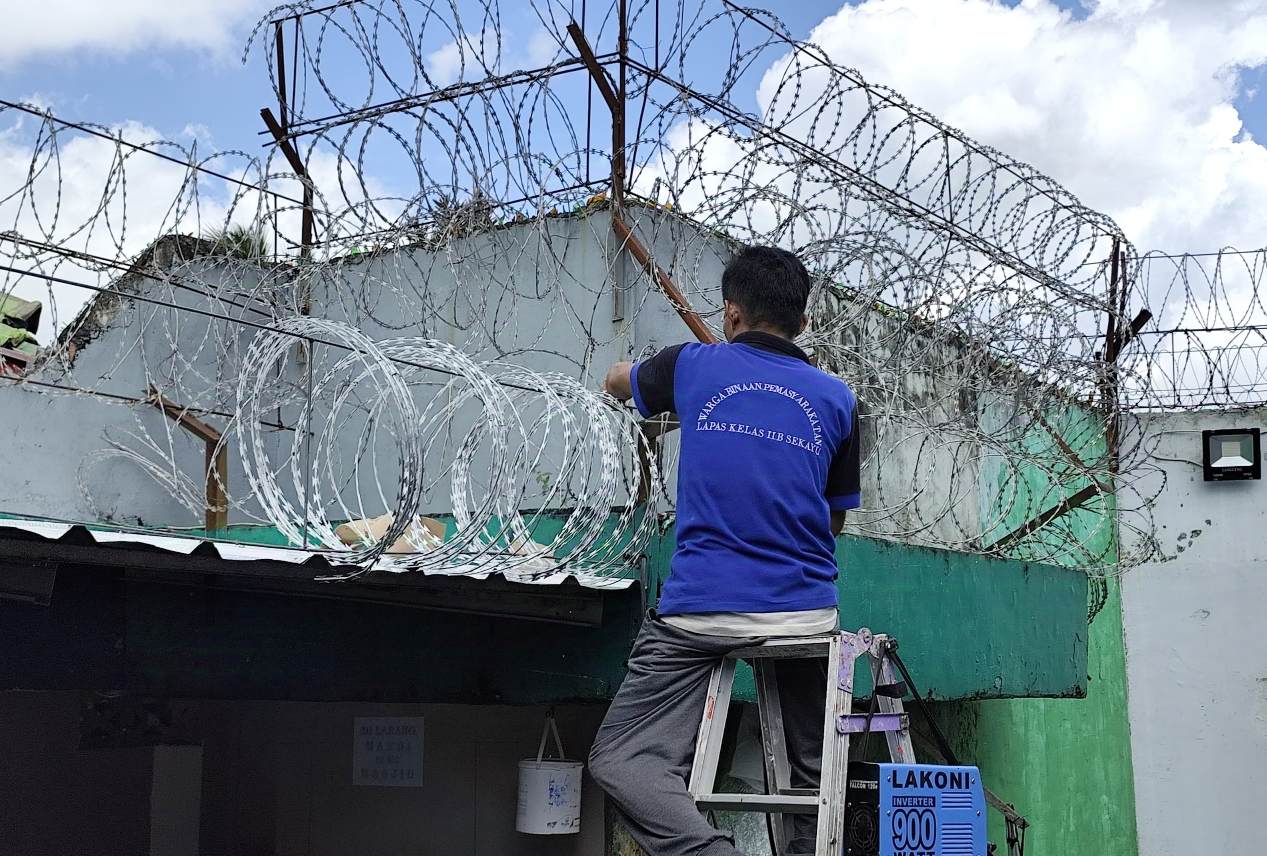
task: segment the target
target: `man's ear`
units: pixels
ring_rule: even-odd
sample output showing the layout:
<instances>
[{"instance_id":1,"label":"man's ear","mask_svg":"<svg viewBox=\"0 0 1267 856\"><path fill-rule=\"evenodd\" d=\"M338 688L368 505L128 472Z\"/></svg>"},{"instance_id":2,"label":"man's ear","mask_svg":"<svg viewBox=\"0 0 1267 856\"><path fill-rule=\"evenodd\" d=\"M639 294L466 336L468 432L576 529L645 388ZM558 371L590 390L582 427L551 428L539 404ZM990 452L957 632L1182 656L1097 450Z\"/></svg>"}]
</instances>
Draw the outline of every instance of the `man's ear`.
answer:
<instances>
[{"instance_id":1,"label":"man's ear","mask_svg":"<svg viewBox=\"0 0 1267 856\"><path fill-rule=\"evenodd\" d=\"M808 316L802 315L797 335L803 333L807 326L809 321Z\"/></svg>"},{"instance_id":2,"label":"man's ear","mask_svg":"<svg viewBox=\"0 0 1267 856\"><path fill-rule=\"evenodd\" d=\"M729 321L732 327L742 322L743 318L742 309L735 303L728 300L724 300L724 318Z\"/></svg>"}]
</instances>

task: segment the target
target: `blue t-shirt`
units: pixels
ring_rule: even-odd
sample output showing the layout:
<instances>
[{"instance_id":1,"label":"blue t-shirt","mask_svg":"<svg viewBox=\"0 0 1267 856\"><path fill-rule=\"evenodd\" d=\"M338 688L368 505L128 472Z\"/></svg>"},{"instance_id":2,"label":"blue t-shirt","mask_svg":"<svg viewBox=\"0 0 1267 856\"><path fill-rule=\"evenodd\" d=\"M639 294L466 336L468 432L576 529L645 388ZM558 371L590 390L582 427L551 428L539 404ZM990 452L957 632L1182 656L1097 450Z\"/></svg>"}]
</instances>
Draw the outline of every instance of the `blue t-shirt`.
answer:
<instances>
[{"instance_id":1,"label":"blue t-shirt","mask_svg":"<svg viewBox=\"0 0 1267 856\"><path fill-rule=\"evenodd\" d=\"M845 382L812 366L803 351L788 340L769 334L749 331L727 344L688 344L671 347L635 365L631 374L634 403L644 417L671 411L678 413L682 433L678 480L676 550L658 606L660 614L797 611L837 605L835 543L830 527L830 511L856 508L860 505L858 421L855 395Z\"/></svg>"}]
</instances>

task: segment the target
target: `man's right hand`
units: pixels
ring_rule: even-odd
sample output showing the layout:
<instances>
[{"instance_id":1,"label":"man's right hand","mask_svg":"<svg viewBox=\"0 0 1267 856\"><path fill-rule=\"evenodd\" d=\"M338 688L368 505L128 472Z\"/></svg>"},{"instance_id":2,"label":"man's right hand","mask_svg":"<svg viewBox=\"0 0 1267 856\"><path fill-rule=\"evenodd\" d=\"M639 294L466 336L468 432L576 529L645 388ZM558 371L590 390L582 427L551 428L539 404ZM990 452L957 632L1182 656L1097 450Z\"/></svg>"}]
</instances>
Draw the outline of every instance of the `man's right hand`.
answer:
<instances>
[{"instance_id":1,"label":"man's right hand","mask_svg":"<svg viewBox=\"0 0 1267 856\"><path fill-rule=\"evenodd\" d=\"M611 366L606 375L603 386L604 391L620 401L628 401L632 396L632 390L631 375L633 363L626 361L620 361Z\"/></svg>"}]
</instances>

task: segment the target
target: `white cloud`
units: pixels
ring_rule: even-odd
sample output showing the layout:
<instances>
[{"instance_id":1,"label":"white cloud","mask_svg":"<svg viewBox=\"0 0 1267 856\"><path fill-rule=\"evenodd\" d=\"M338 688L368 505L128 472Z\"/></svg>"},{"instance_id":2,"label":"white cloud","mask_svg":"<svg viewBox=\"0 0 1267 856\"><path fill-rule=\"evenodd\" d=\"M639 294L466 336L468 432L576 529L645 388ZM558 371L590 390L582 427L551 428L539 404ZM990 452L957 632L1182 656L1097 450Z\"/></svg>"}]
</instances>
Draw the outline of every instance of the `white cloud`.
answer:
<instances>
[{"instance_id":1,"label":"white cloud","mask_svg":"<svg viewBox=\"0 0 1267 856\"><path fill-rule=\"evenodd\" d=\"M845 7L815 28L810 37L838 63L859 69L872 82L887 84L949 123L1052 176L1090 206L1114 217L1139 249L1208 250L1228 245L1257 248L1267 242L1267 149L1247 135L1235 107L1239 71L1267 64L1267 2L1234 0L1194 3L1181 0L1099 0L1081 20L1046 0L1026 0L1014 8L986 0L869 0ZM770 77L762 90L768 104Z\"/></svg>"},{"instance_id":2,"label":"white cloud","mask_svg":"<svg viewBox=\"0 0 1267 856\"><path fill-rule=\"evenodd\" d=\"M425 56L424 65L427 72L432 78L436 87L444 87L450 85L458 79L462 71L463 53L457 41L451 41Z\"/></svg>"},{"instance_id":3,"label":"white cloud","mask_svg":"<svg viewBox=\"0 0 1267 856\"><path fill-rule=\"evenodd\" d=\"M525 38L513 33L502 33L500 39L496 30L482 29L478 35L466 34L459 40L450 41L424 56L423 65L435 86L441 88L459 81L475 81L490 76L501 75L517 69L530 69L544 66L557 56L561 49L557 39L546 30L538 28Z\"/></svg>"},{"instance_id":4,"label":"white cloud","mask_svg":"<svg viewBox=\"0 0 1267 856\"><path fill-rule=\"evenodd\" d=\"M132 150L106 139L74 131L59 131L55 147L49 143L48 126L35 117L5 110L0 131L0 232L14 231L21 237L113 260L130 260L160 235L176 231L195 233L223 225L228 215L228 195L218 180L200 187L195 202L186 167ZM89 289L5 271L0 272L0 292L43 301L45 310L39 338L47 343L94 293ZM119 273L115 270L99 272L77 261L34 250L30 245L0 238L0 265L102 287ZM130 143L147 144L162 139L156 130L131 120L113 129ZM165 147L163 153L179 157L176 147ZM243 214L242 200L235 214Z\"/></svg>"},{"instance_id":5,"label":"white cloud","mask_svg":"<svg viewBox=\"0 0 1267 856\"><path fill-rule=\"evenodd\" d=\"M525 56L525 67L532 68L545 66L553 60L561 52L561 47L556 37L545 29L537 29L527 41L527 48Z\"/></svg>"},{"instance_id":6,"label":"white cloud","mask_svg":"<svg viewBox=\"0 0 1267 856\"><path fill-rule=\"evenodd\" d=\"M132 120L116 125L110 132L149 150L141 152L107 139L66 128L15 110L0 111L0 234L14 232L27 243L0 237L0 266L103 288L119 275L117 267L88 265L60 253L37 250L28 242L35 241L113 261L131 261L160 236L177 233L203 235L228 223L260 223L271 236L275 205L283 255L294 251L286 242L299 240L301 183L277 176L269 181L270 190L296 201L262 199L259 192L205 173L193 184L189 167L154 156L154 151L183 161L196 146L197 163L220 174L258 185L263 169L274 173L290 170L278 154L270 164L251 163L239 154L211 158L206 128L192 125L183 131L184 143L163 142L157 130ZM354 165L328 149L316 149L307 155L309 171L318 190L318 238L343 238L350 234L380 229L402 211L403 201L373 175L358 175ZM43 301L45 310L38 339L49 343L95 293L91 289L0 269L0 293ZM59 129L50 142L49 127ZM375 201L375 211L367 205L367 198Z\"/></svg>"},{"instance_id":7,"label":"white cloud","mask_svg":"<svg viewBox=\"0 0 1267 856\"><path fill-rule=\"evenodd\" d=\"M1267 0L1219 0L1200 4L1175 0L1100 0L1081 19L1046 0L1025 0L1013 8L991 0L864 0L825 19L809 36L839 65L856 68L873 84L885 85L967 134L1053 177L1088 206L1113 216L1139 251L1206 252L1230 246L1247 249L1267 246L1267 149L1248 133L1236 108L1243 73L1267 65ZM786 151L760 157L749 140L729 138L704 119L678 121L638 179L638 191L650 196L657 179L667 180L683 210L744 236L809 247L822 235L857 244L881 262L891 256L897 267L877 280L881 297L933 317L950 316L973 327L1019 330L1022 338L1038 329L1060 330L1051 339L1091 351L1104 319L1067 301L1037 296L1025 282L1010 281L1009 293L981 302L981 280L1004 272L978 267L984 260L962 252L949 267L907 270L909 250L925 236L904 230L854 202L851 221L830 184L787 164ZM841 157L868 159L880 181L893 185L910 175L919 180L939 156L932 147L921 148L905 173L904 134L889 135L899 111L881 111L874 126L863 122L868 105L862 97L839 91L816 125L815 97L828 77L808 70L793 85L785 77L790 54L770 59L757 93L759 108L790 134L825 149L859 129L859 148L847 147ZM1132 293L1128 311L1146 306L1154 313L1154 330L1184 325L1266 323L1267 311L1255 294L1261 278L1229 261L1216 288L1193 265L1173 289L1155 264L1148 294ZM1060 276L1088 272L1075 288L1103 294L1104 278L1071 254ZM828 272L845 280L873 282L869 265ZM1107 241L1078 249L1098 261L1108 256ZM1186 349L1185 342L1144 338L1145 345ZM1020 298L1036 302L1023 314L1008 308ZM1060 264L1064 246L1056 243L1047 264ZM1230 364L1244 358L1230 352L1214 356ZM1226 369L1238 381L1255 370ZM1232 339L1211 335L1206 342L1215 347ZM972 278L958 278L966 262ZM1037 252L1021 240L1022 253Z\"/></svg>"},{"instance_id":8,"label":"white cloud","mask_svg":"<svg viewBox=\"0 0 1267 856\"><path fill-rule=\"evenodd\" d=\"M89 49L122 54L145 48L162 47L194 48L221 51L238 48L241 35L237 26L254 18L272 5L264 0L112 0L45 0L35 3L10 0L4 4L3 24L0 28L0 68L10 67L24 60L41 55Z\"/></svg>"}]
</instances>

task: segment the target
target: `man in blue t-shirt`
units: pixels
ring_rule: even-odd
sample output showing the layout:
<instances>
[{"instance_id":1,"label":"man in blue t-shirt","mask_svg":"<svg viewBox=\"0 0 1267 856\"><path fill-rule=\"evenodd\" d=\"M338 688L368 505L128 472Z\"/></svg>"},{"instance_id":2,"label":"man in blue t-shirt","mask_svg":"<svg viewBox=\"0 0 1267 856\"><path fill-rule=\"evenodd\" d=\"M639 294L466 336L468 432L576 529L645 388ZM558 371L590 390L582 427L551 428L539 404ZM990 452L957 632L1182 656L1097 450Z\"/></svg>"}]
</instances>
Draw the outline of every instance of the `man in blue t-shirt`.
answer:
<instances>
[{"instance_id":1,"label":"man in blue t-shirt","mask_svg":"<svg viewBox=\"0 0 1267 856\"><path fill-rule=\"evenodd\" d=\"M838 629L835 546L847 510L860 504L858 419L855 395L843 381L816 368L792 339L804 329L811 283L806 269L792 253L772 247L749 247L735 256L722 274L726 344L678 344L638 363L618 363L609 370L604 389L620 400L632 400L643 417L674 411L681 424L675 555L657 608L648 614L630 656L627 675L594 742L589 770L626 815L631 834L650 856L737 856L731 839L704 821L686 788L711 669L727 653L772 637L823 634ZM824 660L774 660L794 788L817 788L822 741L826 675ZM798 814L789 853L813 853L815 819Z\"/></svg>"}]
</instances>

